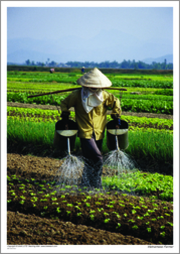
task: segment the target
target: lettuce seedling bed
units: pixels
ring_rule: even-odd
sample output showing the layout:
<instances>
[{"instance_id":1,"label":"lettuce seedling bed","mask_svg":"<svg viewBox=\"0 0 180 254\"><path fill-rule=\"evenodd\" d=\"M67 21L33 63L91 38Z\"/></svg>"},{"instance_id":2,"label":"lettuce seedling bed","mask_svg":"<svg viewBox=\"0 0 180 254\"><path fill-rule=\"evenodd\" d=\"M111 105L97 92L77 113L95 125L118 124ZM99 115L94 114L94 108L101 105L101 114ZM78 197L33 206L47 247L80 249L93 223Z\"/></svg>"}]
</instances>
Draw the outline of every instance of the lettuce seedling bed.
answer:
<instances>
[{"instance_id":1,"label":"lettuce seedling bed","mask_svg":"<svg viewBox=\"0 0 180 254\"><path fill-rule=\"evenodd\" d=\"M144 197L133 196L120 192L114 191L80 188L78 186L62 185L58 185L53 182L46 182L46 180L39 181L33 178L28 178L18 177L15 175L8 176L7 195L7 208L11 211L18 211L25 214L34 214L43 218L59 219L65 221L70 221L75 224L81 225L92 226L92 227L126 235L130 235L156 244L165 244L169 245L173 244L173 208L172 203L155 199L154 196Z\"/></svg>"}]
</instances>

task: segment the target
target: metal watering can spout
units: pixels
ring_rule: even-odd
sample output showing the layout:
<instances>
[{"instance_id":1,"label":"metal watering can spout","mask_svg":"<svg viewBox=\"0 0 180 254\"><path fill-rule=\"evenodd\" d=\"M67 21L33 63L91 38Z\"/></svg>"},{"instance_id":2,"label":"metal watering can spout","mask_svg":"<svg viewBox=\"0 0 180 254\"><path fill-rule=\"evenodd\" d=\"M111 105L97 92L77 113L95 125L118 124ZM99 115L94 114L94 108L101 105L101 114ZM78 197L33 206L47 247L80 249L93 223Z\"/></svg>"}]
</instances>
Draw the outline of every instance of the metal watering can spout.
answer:
<instances>
[{"instance_id":1,"label":"metal watering can spout","mask_svg":"<svg viewBox=\"0 0 180 254\"><path fill-rule=\"evenodd\" d=\"M70 148L70 140L71 139L67 138L67 143L68 151L68 155L72 154L71 153Z\"/></svg>"},{"instance_id":2,"label":"metal watering can spout","mask_svg":"<svg viewBox=\"0 0 180 254\"><path fill-rule=\"evenodd\" d=\"M117 135L117 128L116 130L115 140L116 142L116 150L120 150L119 147Z\"/></svg>"}]
</instances>

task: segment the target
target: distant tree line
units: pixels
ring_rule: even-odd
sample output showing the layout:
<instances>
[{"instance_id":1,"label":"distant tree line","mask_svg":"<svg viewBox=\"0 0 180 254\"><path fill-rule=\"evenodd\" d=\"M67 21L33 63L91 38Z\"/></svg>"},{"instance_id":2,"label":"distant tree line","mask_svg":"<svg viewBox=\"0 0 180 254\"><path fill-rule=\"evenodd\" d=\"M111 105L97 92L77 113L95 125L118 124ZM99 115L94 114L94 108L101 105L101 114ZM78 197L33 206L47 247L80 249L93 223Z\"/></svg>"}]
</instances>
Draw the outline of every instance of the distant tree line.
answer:
<instances>
[{"instance_id":1,"label":"distant tree line","mask_svg":"<svg viewBox=\"0 0 180 254\"><path fill-rule=\"evenodd\" d=\"M122 69L149 69L168 70L173 70L173 64L171 63L167 63L166 58L163 63L152 62L152 64L148 64L141 61L136 62L134 59L133 61L127 60L129 61L123 60L123 62L119 63L116 61L111 62L107 61L101 62L102 63L90 62L84 62L70 61L65 64L69 66L69 67L80 68L83 66L86 68L91 68L95 67L99 68L103 68Z\"/></svg>"},{"instance_id":2,"label":"distant tree line","mask_svg":"<svg viewBox=\"0 0 180 254\"><path fill-rule=\"evenodd\" d=\"M136 62L134 59L133 61L127 60L129 61L124 60L120 63L119 63L116 61L111 62L109 61L105 61L100 63L94 62L90 62L86 61L86 62L73 61L69 61L65 63L58 63L54 61L50 61L49 57L48 59L45 63L41 62L37 62L31 61L29 59L25 61L25 65L30 66L50 67L65 67L80 68L84 67L87 68L93 68L95 67L100 68L123 69L134 69L136 70L141 69L152 70L150 69L161 70L173 70L173 63L167 63L166 59L161 63L157 62L153 62L150 64L140 61ZM12 65L12 63L10 63L7 65Z\"/></svg>"}]
</instances>

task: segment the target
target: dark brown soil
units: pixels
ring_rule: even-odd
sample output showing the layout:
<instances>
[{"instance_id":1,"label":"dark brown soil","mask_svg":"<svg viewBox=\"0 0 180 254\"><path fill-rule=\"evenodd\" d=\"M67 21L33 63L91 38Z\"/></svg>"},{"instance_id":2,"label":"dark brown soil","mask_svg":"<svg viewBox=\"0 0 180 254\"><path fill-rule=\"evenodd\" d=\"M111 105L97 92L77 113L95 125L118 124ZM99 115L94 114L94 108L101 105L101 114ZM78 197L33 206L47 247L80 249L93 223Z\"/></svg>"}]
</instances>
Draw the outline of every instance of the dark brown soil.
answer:
<instances>
[{"instance_id":1,"label":"dark brown soil","mask_svg":"<svg viewBox=\"0 0 180 254\"><path fill-rule=\"evenodd\" d=\"M7 211L7 244L10 245L152 245L154 244L128 235L126 236L119 233L113 233L100 229L96 229L92 226L78 225L73 224L72 222L52 219L42 218L38 216L29 214L29 215L17 212Z\"/></svg>"},{"instance_id":2,"label":"dark brown soil","mask_svg":"<svg viewBox=\"0 0 180 254\"><path fill-rule=\"evenodd\" d=\"M47 105L41 105L31 104L17 103L11 102L7 102L7 106L13 107L30 108L40 108L46 110L57 110L57 106ZM173 117L172 115L162 114L145 113L129 112L124 112L123 110L122 115L137 116L141 117L156 118L169 119L173 119ZM59 107L58 107L59 110L61 108ZM110 112L107 113L110 114Z\"/></svg>"},{"instance_id":3,"label":"dark brown soil","mask_svg":"<svg viewBox=\"0 0 180 254\"><path fill-rule=\"evenodd\" d=\"M173 217L171 211L173 207L171 203L158 200L153 201L145 197L143 201L142 198L129 195L125 196L120 193L109 193L103 192L103 196L99 192L95 195L90 194L85 190L79 190L74 193L67 189L60 193L64 195L67 202L63 202L65 198L58 194L51 194L59 204L52 204L52 200L48 198L42 202L36 202L35 208L31 202L32 196L28 190L32 190L38 199L44 199L44 194L47 194L54 190L48 190L48 183L44 184L45 191L42 194L37 192L42 190L35 182L43 180L52 181L59 167L62 162L56 159L27 156L22 156L18 154L7 154L7 174L11 177L16 174L19 179L12 179L8 182L7 199L12 201L8 203L7 222L7 245L17 245L28 244L34 245L38 244L43 245L56 245L67 244L80 245L84 244L88 245L100 244L123 245L140 244L138 245L161 244L173 244L173 227L166 222L173 222ZM149 210L155 210L150 212L148 216L144 216L143 220L137 219L137 215L141 217ZM79 209L74 206L77 205L82 208L83 216L77 216ZM96 217L92 220L89 213L94 209ZM22 195L26 198L24 204L18 203L23 200ZM133 207L141 207L136 209L136 213L132 213ZM96 211L99 208L104 208L103 212ZM110 222L104 223L106 218L110 218ZM16 192L16 196L11 196L13 190ZM61 212L57 212L57 207L60 207ZM92 198L86 200L87 194ZM146 231L148 227L151 228L151 232ZM131 228L135 225L139 227L136 229ZM113 208L109 206L113 200ZM26 189L21 189L23 183ZM113 213L114 211L118 213L120 217ZM165 236L162 236L161 232L165 232ZM72 207L66 205L72 203ZM116 228L119 222L121 226ZM146 224L150 222L151 227ZM70 211L69 216L66 210ZM98 198L103 198L102 202ZM90 203L90 207L85 204ZM44 207L49 207L46 211ZM159 228L164 225L164 229ZM101 203L95 205L95 202ZM163 218L158 219L161 215Z\"/></svg>"}]
</instances>

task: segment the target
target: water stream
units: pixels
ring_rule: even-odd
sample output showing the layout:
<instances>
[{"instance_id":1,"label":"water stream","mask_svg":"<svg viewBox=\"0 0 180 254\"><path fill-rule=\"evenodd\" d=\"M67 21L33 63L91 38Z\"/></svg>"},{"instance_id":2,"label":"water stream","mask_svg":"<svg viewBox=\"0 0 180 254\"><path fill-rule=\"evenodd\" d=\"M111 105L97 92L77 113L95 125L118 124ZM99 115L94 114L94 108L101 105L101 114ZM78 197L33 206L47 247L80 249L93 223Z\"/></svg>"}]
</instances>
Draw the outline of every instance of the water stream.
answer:
<instances>
[{"instance_id":1,"label":"water stream","mask_svg":"<svg viewBox=\"0 0 180 254\"><path fill-rule=\"evenodd\" d=\"M75 185L79 185L81 181L84 167L84 165L86 162L85 158L68 154L65 158L64 156L63 162L59 168L56 175L55 179L54 179L57 184ZM115 176L121 177L121 173L128 173L132 171L135 167L135 164L128 154L127 155L124 151L118 150L114 150L107 153L104 157L104 163L103 168L107 171L112 175L117 175ZM93 172L93 167L92 170Z\"/></svg>"},{"instance_id":2,"label":"water stream","mask_svg":"<svg viewBox=\"0 0 180 254\"><path fill-rule=\"evenodd\" d=\"M128 172L135 168L135 162L131 159L129 155L124 152L125 151L119 150L118 149L116 150L111 151L104 156L104 166L107 170L111 171L115 171L116 175L118 175L123 172Z\"/></svg>"},{"instance_id":3,"label":"water stream","mask_svg":"<svg viewBox=\"0 0 180 254\"><path fill-rule=\"evenodd\" d=\"M75 185L79 183L81 179L84 163L80 157L77 157L70 154L68 154L63 160L63 162L59 169L58 169L56 178L55 179L56 182L59 183L63 183L69 185Z\"/></svg>"}]
</instances>

